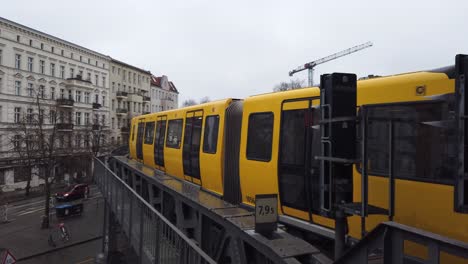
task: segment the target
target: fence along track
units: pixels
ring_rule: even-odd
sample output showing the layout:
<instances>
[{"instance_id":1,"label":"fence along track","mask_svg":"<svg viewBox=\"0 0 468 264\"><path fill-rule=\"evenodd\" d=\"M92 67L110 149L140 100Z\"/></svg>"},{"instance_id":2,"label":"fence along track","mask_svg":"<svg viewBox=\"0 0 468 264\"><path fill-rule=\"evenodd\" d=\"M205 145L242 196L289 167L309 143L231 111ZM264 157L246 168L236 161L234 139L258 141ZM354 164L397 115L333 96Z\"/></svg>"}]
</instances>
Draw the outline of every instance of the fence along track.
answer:
<instances>
[{"instance_id":1,"label":"fence along track","mask_svg":"<svg viewBox=\"0 0 468 264\"><path fill-rule=\"evenodd\" d=\"M101 191L107 204L129 239L131 245L139 257L139 263L175 263L179 264L186 263L214 264L216 262L209 256L189 238L178 229L148 203L143 199L104 164L101 160L95 158L95 180Z\"/></svg>"}]
</instances>

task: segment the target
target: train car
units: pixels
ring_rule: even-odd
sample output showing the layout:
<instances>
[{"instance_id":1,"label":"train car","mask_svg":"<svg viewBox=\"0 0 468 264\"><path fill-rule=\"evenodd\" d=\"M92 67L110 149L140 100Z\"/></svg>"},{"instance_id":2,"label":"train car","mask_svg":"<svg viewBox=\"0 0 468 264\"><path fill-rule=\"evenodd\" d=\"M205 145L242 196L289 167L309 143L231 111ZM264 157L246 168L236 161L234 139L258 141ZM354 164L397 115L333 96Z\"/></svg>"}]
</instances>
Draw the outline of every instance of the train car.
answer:
<instances>
[{"instance_id":1,"label":"train car","mask_svg":"<svg viewBox=\"0 0 468 264\"><path fill-rule=\"evenodd\" d=\"M254 207L256 194L279 194L279 213L304 224L308 223L334 229L334 220L320 214L319 184L320 164L315 158L320 152L320 89L315 87L252 96L242 100L229 99L136 117L132 119L130 139L130 157L173 176L201 186L205 190L221 197L229 202L247 207ZM454 66L427 71L415 72L357 81L357 107L366 106L369 118L365 124L368 128L368 140L369 204L381 208L388 208L389 200L388 178L389 162L389 143L388 120L395 120L395 155L396 170L394 212L392 219L397 222L463 241L468 242L468 215L456 212L454 206L455 141L453 129L440 124L454 116L453 102L440 95L454 94ZM353 201L361 202L361 168L358 164L353 166ZM362 238L361 220L358 216L347 217L348 233L354 239ZM370 214L366 219L366 230L370 231L381 222L390 220L386 214Z\"/></svg>"},{"instance_id":2,"label":"train car","mask_svg":"<svg viewBox=\"0 0 468 264\"><path fill-rule=\"evenodd\" d=\"M164 172L172 176L182 179L200 186L205 190L218 195L223 195L223 185L222 181L224 156L224 142L226 111L235 99L226 99L193 106L138 116L132 119L129 145L131 157L149 166Z\"/></svg>"}]
</instances>

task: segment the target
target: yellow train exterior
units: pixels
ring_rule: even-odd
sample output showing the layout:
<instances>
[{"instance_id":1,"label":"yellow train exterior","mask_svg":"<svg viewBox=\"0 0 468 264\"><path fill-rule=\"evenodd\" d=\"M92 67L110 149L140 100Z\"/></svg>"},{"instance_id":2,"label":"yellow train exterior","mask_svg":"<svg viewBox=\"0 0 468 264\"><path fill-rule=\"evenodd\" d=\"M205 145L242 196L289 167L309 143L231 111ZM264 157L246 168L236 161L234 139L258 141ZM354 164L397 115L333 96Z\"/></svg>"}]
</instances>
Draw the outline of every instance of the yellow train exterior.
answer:
<instances>
[{"instance_id":1,"label":"yellow train exterior","mask_svg":"<svg viewBox=\"0 0 468 264\"><path fill-rule=\"evenodd\" d=\"M221 196L230 188L238 188L240 202L246 206L253 206L255 194L279 193L279 213L330 228L334 227L334 221L317 214L318 164L311 158L319 153L317 147L318 132L305 133L307 129L318 124L319 88L313 87L288 91L252 96L240 101L230 99L132 118L130 141L130 156L166 173L199 185L204 189ZM454 187L447 169L437 155L448 151L439 133L428 132L426 128L408 127L401 136L402 143L396 143L402 169L396 173L394 221L463 241L468 242L468 214L454 212ZM358 81L357 105L383 105L401 102L401 108L381 108L378 113L405 113L423 122L437 121L446 111L446 103L433 101L430 96L454 93L455 82L452 74L454 66L438 70L416 72ZM388 178L384 172L389 166L380 160L388 157L379 142L381 127L376 123L369 133L371 138L369 145L376 145L369 158L369 204L384 208L388 208ZM238 160L231 164L232 158L225 160L226 148L237 141L228 141L226 135L239 128ZM242 104L240 127L232 126L226 118L227 109L234 103ZM348 217L349 235L357 239L361 238L361 229L360 217ZM359 167L355 165L353 180L353 200L360 202L361 173ZM382 221L388 221L388 215L371 215L366 219L368 232ZM413 144L410 150L405 151L407 147L408 137ZM226 170L226 165L235 166L233 177L232 169ZM306 162L311 162L308 171L304 170ZM215 148L209 140L216 141ZM435 103L425 105L422 101Z\"/></svg>"}]
</instances>

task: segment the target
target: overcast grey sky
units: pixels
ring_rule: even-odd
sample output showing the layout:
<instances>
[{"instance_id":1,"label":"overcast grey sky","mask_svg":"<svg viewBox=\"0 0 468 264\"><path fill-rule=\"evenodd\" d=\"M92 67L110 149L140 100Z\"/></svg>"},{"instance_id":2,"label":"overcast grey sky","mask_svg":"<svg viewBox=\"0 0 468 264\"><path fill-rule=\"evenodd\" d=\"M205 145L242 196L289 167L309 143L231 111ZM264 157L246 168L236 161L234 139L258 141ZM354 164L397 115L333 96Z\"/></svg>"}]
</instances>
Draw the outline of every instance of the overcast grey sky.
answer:
<instances>
[{"instance_id":1,"label":"overcast grey sky","mask_svg":"<svg viewBox=\"0 0 468 264\"><path fill-rule=\"evenodd\" d=\"M149 70L156 75L165 74L173 81L181 93L180 102L188 98L199 99L205 95L215 100L228 97L241 98L254 94L270 92L275 84L289 80L288 71L304 63L367 41L373 41L373 47L316 67L315 81L321 74L336 71L353 72L361 76L369 74L385 75L438 67L452 64L456 53L468 53L468 0L384 1L245 1L241 0L231 1L164 1L85 0L75 1L53 0L30 1L20 0L9 1L3 0L0 16L89 48L136 66ZM304 72L294 77L306 80L308 75Z\"/></svg>"}]
</instances>

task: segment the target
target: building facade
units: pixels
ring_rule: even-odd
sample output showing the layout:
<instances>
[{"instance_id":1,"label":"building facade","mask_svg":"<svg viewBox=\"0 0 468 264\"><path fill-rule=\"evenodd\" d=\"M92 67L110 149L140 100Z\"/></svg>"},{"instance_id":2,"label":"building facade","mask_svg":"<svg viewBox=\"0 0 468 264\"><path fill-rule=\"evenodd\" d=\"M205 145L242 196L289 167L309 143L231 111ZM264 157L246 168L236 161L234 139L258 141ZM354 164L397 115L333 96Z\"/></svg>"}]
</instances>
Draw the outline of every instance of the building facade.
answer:
<instances>
[{"instance_id":1,"label":"building facade","mask_svg":"<svg viewBox=\"0 0 468 264\"><path fill-rule=\"evenodd\" d=\"M166 76L154 77L150 72L111 58L111 57L0 17L0 193L24 188L28 180L32 187L42 184L43 180L39 177L42 164L28 166L27 172L24 172L24 157L21 153L29 141L33 142L34 135L21 134L18 128L30 129L34 122L46 131L55 131L56 137L52 143L58 151L59 155L73 157L64 160L62 164L57 166L54 174L58 174L66 181L83 174L82 168L89 169L90 165L80 162L94 155L128 143L130 118L147 113L177 108L178 100L178 93L173 83L168 81Z\"/></svg>"},{"instance_id":2,"label":"building facade","mask_svg":"<svg viewBox=\"0 0 468 264\"><path fill-rule=\"evenodd\" d=\"M122 144L127 144L129 135L129 124L132 117L143 114L149 111L150 108L151 98L149 97L151 74L150 72L130 65L114 59L112 58L110 68L110 90L112 99L110 103L111 107L111 118L110 123L112 131L111 138L112 142L118 142Z\"/></svg>"},{"instance_id":3,"label":"building facade","mask_svg":"<svg viewBox=\"0 0 468 264\"><path fill-rule=\"evenodd\" d=\"M178 95L179 93L173 82L168 80L167 76L163 75L159 77L151 76L151 90L150 95L151 99L150 112L156 112L179 108L178 107Z\"/></svg>"},{"instance_id":4,"label":"building facade","mask_svg":"<svg viewBox=\"0 0 468 264\"><path fill-rule=\"evenodd\" d=\"M0 174L0 185L4 185L3 191L22 187L24 183L20 177L15 177L15 161L18 162L17 152L11 150L15 147L14 126L37 115L44 117L44 129L50 129L55 126L57 133L59 148L68 148L72 146L77 149L88 147L90 140L86 134L87 129L108 129L109 115L109 75L110 57L55 37L5 19L0 18L0 160L9 162L4 162ZM37 177L33 177L32 181L38 185L39 181Z\"/></svg>"}]
</instances>

